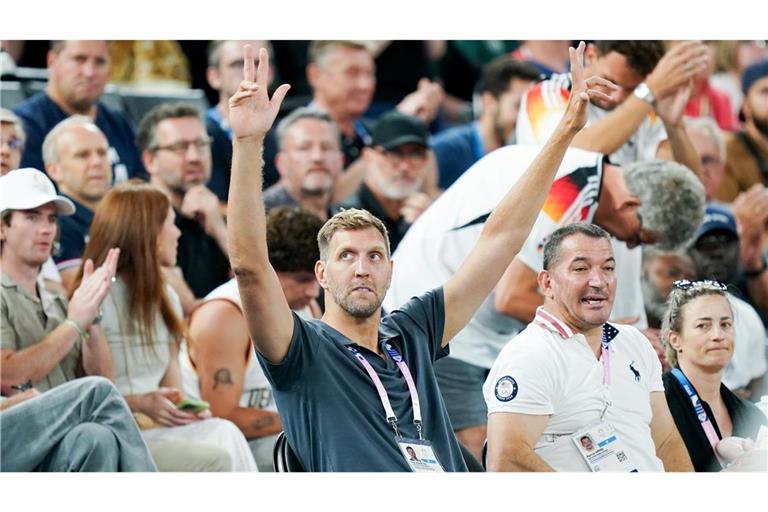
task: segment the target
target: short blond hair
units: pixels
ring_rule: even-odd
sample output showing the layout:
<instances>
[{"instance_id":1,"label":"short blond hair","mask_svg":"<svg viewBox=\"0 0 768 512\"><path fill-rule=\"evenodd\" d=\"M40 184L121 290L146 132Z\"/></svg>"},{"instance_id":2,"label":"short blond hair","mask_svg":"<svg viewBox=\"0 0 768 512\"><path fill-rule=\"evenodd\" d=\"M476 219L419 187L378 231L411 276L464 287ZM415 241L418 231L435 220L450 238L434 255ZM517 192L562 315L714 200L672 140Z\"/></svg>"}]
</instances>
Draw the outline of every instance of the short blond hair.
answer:
<instances>
[{"instance_id":1,"label":"short blond hair","mask_svg":"<svg viewBox=\"0 0 768 512\"><path fill-rule=\"evenodd\" d=\"M320 258L323 262L327 260L330 242L336 231L341 230L357 231L373 227L380 232L384 240L388 258L390 255L390 247L388 234L385 226L382 221L366 210L350 208L343 210L332 217L326 222L320 230L317 236Z\"/></svg>"}]
</instances>

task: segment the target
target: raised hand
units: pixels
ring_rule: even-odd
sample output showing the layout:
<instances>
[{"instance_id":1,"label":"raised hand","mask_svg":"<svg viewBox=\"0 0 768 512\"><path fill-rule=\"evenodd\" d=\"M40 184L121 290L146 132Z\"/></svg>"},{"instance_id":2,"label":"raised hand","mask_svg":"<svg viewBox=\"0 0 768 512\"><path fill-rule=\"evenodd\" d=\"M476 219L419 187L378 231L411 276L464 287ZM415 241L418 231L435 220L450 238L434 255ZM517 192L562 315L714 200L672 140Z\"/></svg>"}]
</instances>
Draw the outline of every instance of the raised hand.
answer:
<instances>
[{"instance_id":1,"label":"raised hand","mask_svg":"<svg viewBox=\"0 0 768 512\"><path fill-rule=\"evenodd\" d=\"M664 122L670 125L677 126L682 122L684 112L691 95L692 87L692 80L689 81L680 86L673 92L657 100L655 109L657 114L661 117Z\"/></svg>"},{"instance_id":2,"label":"raised hand","mask_svg":"<svg viewBox=\"0 0 768 512\"><path fill-rule=\"evenodd\" d=\"M696 76L703 72L709 66L710 56L707 46L699 41L687 41L677 44L667 51L657 64L654 69L646 78L646 83L658 101L668 95L676 92L678 88L688 83Z\"/></svg>"},{"instance_id":3,"label":"raised hand","mask_svg":"<svg viewBox=\"0 0 768 512\"><path fill-rule=\"evenodd\" d=\"M79 287L75 290L69 303L67 317L75 321L82 327L87 330L97 315L101 305L111 288L112 280L115 275L120 251L117 247L109 250L104 264L94 271L94 264L90 259L85 262L83 270L83 276Z\"/></svg>"},{"instance_id":4,"label":"raised hand","mask_svg":"<svg viewBox=\"0 0 768 512\"><path fill-rule=\"evenodd\" d=\"M418 83L417 90L409 94L400 102L396 108L399 112L419 118L423 122L428 124L434 120L445 97L444 91L441 85L426 78L421 78Z\"/></svg>"},{"instance_id":5,"label":"raised hand","mask_svg":"<svg viewBox=\"0 0 768 512\"><path fill-rule=\"evenodd\" d=\"M583 56L586 46L582 40L576 49L570 46L569 51L572 81L572 88L568 104L564 115L561 121L567 129L577 132L585 126L587 121L587 107L590 99L600 99L606 101L610 101L612 97L603 90L613 91L618 90L618 86L601 77L595 76L585 79L584 74Z\"/></svg>"},{"instance_id":6,"label":"raised hand","mask_svg":"<svg viewBox=\"0 0 768 512\"><path fill-rule=\"evenodd\" d=\"M241 139L252 137L263 137L271 127L276 117L282 102L290 87L287 83L280 85L270 100L268 92L269 62L268 52L264 48L260 48L258 70L255 65L253 55L253 47L247 43L243 48L244 64L243 74L244 78L237 91L229 100L229 122L234 138Z\"/></svg>"}]
</instances>

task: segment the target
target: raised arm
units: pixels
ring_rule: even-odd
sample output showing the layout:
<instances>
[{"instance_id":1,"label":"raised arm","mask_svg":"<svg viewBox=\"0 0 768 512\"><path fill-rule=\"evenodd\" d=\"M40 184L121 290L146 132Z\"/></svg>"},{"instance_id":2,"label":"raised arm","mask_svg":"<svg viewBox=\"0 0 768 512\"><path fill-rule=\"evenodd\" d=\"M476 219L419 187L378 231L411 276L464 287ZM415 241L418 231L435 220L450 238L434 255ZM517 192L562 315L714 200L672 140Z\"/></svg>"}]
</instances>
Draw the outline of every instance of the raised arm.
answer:
<instances>
[{"instance_id":1,"label":"raised arm","mask_svg":"<svg viewBox=\"0 0 768 512\"><path fill-rule=\"evenodd\" d=\"M517 257L515 257L501 278L494 291L494 305L497 311L525 323L533 321L537 308L543 304L544 297L539 291L537 274Z\"/></svg>"},{"instance_id":2,"label":"raised arm","mask_svg":"<svg viewBox=\"0 0 768 512\"><path fill-rule=\"evenodd\" d=\"M243 49L244 61L244 79L229 102L229 120L233 135L233 153L228 205L228 238L230 262L238 283L245 316L251 338L257 350L270 362L280 363L287 354L293 330L292 316L276 274L269 262L266 238L266 221L262 190L263 176L263 140L274 121L283 99L289 88L287 84L280 85L270 100L267 89L269 69L269 58L266 49L260 50L258 71L255 67L252 47L246 44Z\"/></svg>"},{"instance_id":3,"label":"raised arm","mask_svg":"<svg viewBox=\"0 0 768 512\"><path fill-rule=\"evenodd\" d=\"M496 207L486 223L478 241L462 265L444 286L445 306L445 325L442 342L444 346L466 325L482 302L487 297L525 241L550 189L554 177L570 143L586 122L589 97L608 97L602 92L587 87L597 84L613 87L607 80L596 77L584 80L582 60L585 44L581 43L576 51L570 47L571 66L574 84L567 108L557 127L527 170Z\"/></svg>"},{"instance_id":4,"label":"raised arm","mask_svg":"<svg viewBox=\"0 0 768 512\"><path fill-rule=\"evenodd\" d=\"M692 77L707 65L707 49L702 43L695 41L686 41L669 50L659 61L653 71L644 80L657 100L657 112L665 122L665 126L671 127L679 123L672 122L668 124L666 115L669 109L678 103L683 92L681 88L687 87ZM653 105L633 95L629 95L623 103L615 108L608 114L581 131L573 140L573 147L609 154L614 153L635 133L645 118L655 110ZM682 146L677 145L678 140L670 140L673 144L673 153L677 159L691 154ZM688 165L692 163L687 160L679 162ZM673 135L681 136L676 129Z\"/></svg>"}]
</instances>

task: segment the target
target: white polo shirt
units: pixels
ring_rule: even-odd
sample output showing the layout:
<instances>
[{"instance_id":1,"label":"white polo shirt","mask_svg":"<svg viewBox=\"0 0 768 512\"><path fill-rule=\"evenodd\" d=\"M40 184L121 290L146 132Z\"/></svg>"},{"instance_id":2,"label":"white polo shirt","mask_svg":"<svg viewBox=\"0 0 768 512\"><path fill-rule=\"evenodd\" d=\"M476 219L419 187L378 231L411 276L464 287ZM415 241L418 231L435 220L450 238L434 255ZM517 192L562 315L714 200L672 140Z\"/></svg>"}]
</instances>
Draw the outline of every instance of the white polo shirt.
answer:
<instances>
[{"instance_id":1,"label":"white polo shirt","mask_svg":"<svg viewBox=\"0 0 768 512\"><path fill-rule=\"evenodd\" d=\"M608 405L604 420L613 425L630 458L639 471L663 471L662 461L657 457L650 429L652 414L650 398L652 392L663 392L660 363L650 343L638 330L631 326L607 324L603 327L609 341L610 385L603 385L604 371L602 360L598 360L582 334L573 332L567 325L540 307L533 322L505 346L492 368L483 388L488 414L513 413L551 416L534 448L534 452L557 471L590 471L571 438L576 432L599 422L602 411Z\"/></svg>"},{"instance_id":2,"label":"white polo shirt","mask_svg":"<svg viewBox=\"0 0 768 512\"><path fill-rule=\"evenodd\" d=\"M470 168L423 213L409 229L393 255L394 267L391 284L383 304L388 311L394 310L413 297L444 284L459 268L475 245L488 217L507 192L512 188L541 150L540 146L506 146L488 154ZM552 232L560 226L580 221L592 222L602 181L602 154L568 148L558 171L550 192L520 253L539 254ZM486 300L468 324L451 342L451 356L479 367L490 368L504 344L525 326L495 313L492 300Z\"/></svg>"}]
</instances>

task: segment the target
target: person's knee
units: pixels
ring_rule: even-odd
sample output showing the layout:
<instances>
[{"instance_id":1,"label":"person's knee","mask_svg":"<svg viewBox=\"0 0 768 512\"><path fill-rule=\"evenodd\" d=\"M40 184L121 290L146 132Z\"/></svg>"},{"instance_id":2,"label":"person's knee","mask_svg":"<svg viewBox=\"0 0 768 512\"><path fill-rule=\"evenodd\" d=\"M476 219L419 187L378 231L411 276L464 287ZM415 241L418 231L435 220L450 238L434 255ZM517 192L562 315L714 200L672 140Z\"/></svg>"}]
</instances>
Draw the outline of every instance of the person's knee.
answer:
<instances>
[{"instance_id":1,"label":"person's knee","mask_svg":"<svg viewBox=\"0 0 768 512\"><path fill-rule=\"evenodd\" d=\"M67 454L65 462L68 466L66 471L114 471L118 470L119 447L113 432L108 428L95 423L83 423L72 428L70 432L66 434L60 444Z\"/></svg>"},{"instance_id":2,"label":"person's knee","mask_svg":"<svg viewBox=\"0 0 768 512\"><path fill-rule=\"evenodd\" d=\"M159 471L164 472L228 472L232 470L232 462L229 453L225 450L213 444L190 441L157 440L148 442L149 449Z\"/></svg>"},{"instance_id":3,"label":"person's knee","mask_svg":"<svg viewBox=\"0 0 768 512\"><path fill-rule=\"evenodd\" d=\"M103 377L97 376L91 376L78 379L84 389L84 394L87 393L93 396L96 402L100 403L112 396L120 396L119 392L111 381Z\"/></svg>"}]
</instances>

